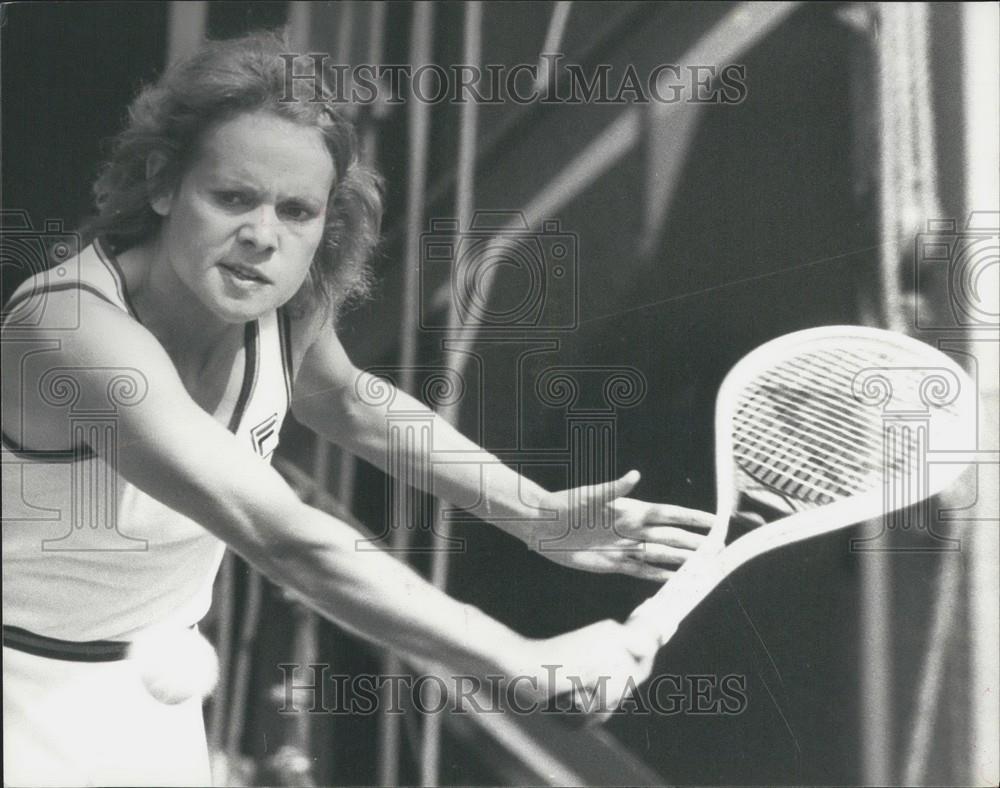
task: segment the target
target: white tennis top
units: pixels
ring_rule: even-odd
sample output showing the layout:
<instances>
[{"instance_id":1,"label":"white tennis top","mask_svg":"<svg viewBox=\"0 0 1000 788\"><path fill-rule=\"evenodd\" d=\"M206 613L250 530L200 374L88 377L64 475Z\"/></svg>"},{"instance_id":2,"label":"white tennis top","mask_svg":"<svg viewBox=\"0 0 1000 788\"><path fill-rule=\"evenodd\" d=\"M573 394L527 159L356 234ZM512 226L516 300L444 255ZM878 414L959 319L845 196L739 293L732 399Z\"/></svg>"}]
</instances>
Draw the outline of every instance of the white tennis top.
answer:
<instances>
[{"instance_id":1,"label":"white tennis top","mask_svg":"<svg viewBox=\"0 0 1000 788\"><path fill-rule=\"evenodd\" d=\"M154 624L191 625L202 618L210 608L213 584L226 546L197 523L168 508L123 479L86 445L75 452L41 452L17 446L5 436L2 448L2 532L3 622L43 635L68 640L126 639L139 630ZM267 461L277 445L280 428L289 407L292 375L288 325L284 313L279 310L246 325L244 379L229 427L251 451ZM68 290L105 299L138 320L131 306L122 273L114 258L98 243L84 249L70 265L38 273L18 288L4 310L8 326L30 337L31 315L18 315L18 306L38 302L29 296L45 291ZM100 415L71 405L71 418L100 441Z\"/></svg>"}]
</instances>

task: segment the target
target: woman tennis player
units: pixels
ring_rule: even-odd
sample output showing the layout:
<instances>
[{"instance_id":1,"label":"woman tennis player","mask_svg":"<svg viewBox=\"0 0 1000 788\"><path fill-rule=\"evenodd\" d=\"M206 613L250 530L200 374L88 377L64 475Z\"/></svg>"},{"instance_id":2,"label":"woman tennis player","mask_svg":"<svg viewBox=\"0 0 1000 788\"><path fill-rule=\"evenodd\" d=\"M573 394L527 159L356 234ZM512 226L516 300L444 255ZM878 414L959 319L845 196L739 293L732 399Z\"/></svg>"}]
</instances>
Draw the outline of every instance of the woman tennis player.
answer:
<instances>
[{"instance_id":1,"label":"woman tennis player","mask_svg":"<svg viewBox=\"0 0 1000 788\"><path fill-rule=\"evenodd\" d=\"M199 697L172 705L157 702L143 686L126 646L151 628L189 629L207 613L214 578L227 545L334 621L390 648L473 675L504 673L537 677L540 698L568 688L548 685L547 663L592 684L601 676L640 682L648 674L656 646L610 620L554 638L530 640L442 593L384 551L356 549L359 532L302 502L266 461L288 409L303 424L370 462L386 466L386 412L358 398L366 379L345 354L335 330L339 308L365 291L367 259L377 239L382 206L378 178L359 162L351 123L322 103L286 100L281 38L258 34L208 45L139 94L95 189L98 214L86 229L78 275L60 278L60 268L37 275L16 291L5 308L3 375L4 782L9 785L208 784L210 777ZM541 536L559 536L561 550L547 557L581 569L663 580L696 549L712 518L702 512L626 499L638 474L583 491L548 493L483 452L487 473L475 464L435 465L434 493L458 503L485 496L485 507L503 528L537 547ZM483 451L442 420L434 421L434 445L444 450ZM613 500L613 528L574 528L594 501Z\"/></svg>"}]
</instances>

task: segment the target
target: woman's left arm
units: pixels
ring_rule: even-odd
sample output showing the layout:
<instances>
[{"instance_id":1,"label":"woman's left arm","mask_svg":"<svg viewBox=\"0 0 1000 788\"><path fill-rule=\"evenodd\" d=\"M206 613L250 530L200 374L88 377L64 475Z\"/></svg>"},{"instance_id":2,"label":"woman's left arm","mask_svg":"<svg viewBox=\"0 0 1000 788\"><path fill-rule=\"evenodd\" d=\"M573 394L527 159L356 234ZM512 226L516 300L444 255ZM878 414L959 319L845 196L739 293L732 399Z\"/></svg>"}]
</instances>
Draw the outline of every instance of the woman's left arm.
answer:
<instances>
[{"instance_id":1,"label":"woman's left arm","mask_svg":"<svg viewBox=\"0 0 1000 788\"><path fill-rule=\"evenodd\" d=\"M625 497L640 479L635 470L611 482L552 493L513 470L405 392L396 390L391 397L372 398L364 395L391 385L354 366L332 329L322 328L304 354L296 376L292 410L299 421L323 437L389 473L401 467L429 467L428 492L487 521L524 541L529 547L560 564L594 572L618 572L661 582L667 580L701 543L714 518L708 513L676 506L648 503ZM416 454L427 449L389 442L389 423L404 412L431 424L433 458Z\"/></svg>"}]
</instances>

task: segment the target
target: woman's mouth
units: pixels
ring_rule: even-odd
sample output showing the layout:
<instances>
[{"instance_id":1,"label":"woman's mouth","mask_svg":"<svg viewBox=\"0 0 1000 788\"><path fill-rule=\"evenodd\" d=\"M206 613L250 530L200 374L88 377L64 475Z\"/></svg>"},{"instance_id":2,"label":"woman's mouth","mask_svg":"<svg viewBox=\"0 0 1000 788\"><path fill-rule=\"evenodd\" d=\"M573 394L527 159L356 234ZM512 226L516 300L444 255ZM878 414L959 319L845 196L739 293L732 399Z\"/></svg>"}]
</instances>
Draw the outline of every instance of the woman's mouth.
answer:
<instances>
[{"instance_id":1,"label":"woman's mouth","mask_svg":"<svg viewBox=\"0 0 1000 788\"><path fill-rule=\"evenodd\" d=\"M234 280L238 282L247 283L270 284L270 280L260 274L252 267L240 264L230 263L220 263L220 267Z\"/></svg>"}]
</instances>

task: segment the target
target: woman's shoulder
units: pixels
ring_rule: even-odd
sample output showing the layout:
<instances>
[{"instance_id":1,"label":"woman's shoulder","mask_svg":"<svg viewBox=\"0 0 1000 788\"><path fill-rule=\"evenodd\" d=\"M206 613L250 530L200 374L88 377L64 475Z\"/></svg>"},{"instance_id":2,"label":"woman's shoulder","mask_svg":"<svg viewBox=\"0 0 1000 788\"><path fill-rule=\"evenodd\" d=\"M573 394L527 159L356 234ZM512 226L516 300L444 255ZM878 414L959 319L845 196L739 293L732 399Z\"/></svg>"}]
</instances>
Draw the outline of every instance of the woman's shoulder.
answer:
<instances>
[{"instance_id":1,"label":"woman's shoulder","mask_svg":"<svg viewBox=\"0 0 1000 788\"><path fill-rule=\"evenodd\" d=\"M76 412L115 414L121 391L144 392L166 379L172 379L168 359L156 339L123 309L95 291L78 288L57 288L30 292L15 305L3 327L4 352L1 359L4 429L19 445L48 450L65 448L69 417Z\"/></svg>"},{"instance_id":2,"label":"woman's shoulder","mask_svg":"<svg viewBox=\"0 0 1000 788\"><path fill-rule=\"evenodd\" d=\"M57 315L63 318L76 317L72 324L77 325L82 305L95 298L131 314L124 274L116 260L98 240L79 250L67 242L54 243L46 251L46 265L24 279L5 301L3 312L4 328L15 327L20 330L52 328L51 319ZM68 306L71 313L62 314Z\"/></svg>"}]
</instances>

